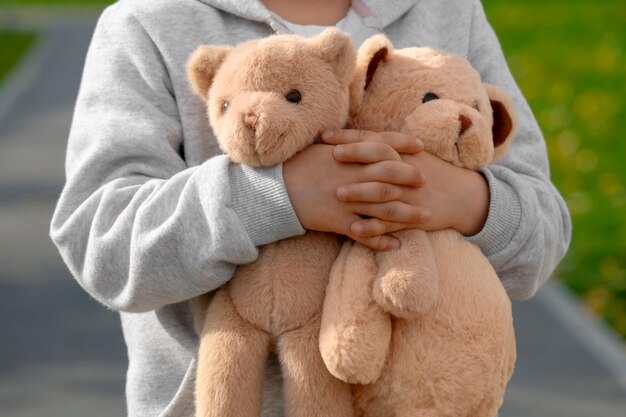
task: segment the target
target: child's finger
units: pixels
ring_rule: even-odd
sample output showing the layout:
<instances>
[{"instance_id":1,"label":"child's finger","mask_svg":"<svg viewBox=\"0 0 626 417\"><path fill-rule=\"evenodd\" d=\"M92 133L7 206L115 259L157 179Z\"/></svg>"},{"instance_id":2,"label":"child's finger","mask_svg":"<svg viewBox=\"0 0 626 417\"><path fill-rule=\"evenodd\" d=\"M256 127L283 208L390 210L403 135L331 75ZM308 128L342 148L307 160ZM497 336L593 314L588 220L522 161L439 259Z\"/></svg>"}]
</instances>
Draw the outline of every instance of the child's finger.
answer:
<instances>
[{"instance_id":1,"label":"child's finger","mask_svg":"<svg viewBox=\"0 0 626 417\"><path fill-rule=\"evenodd\" d=\"M353 213L360 215L379 219L383 221L411 224L419 224L425 222L428 217L428 213L425 209L398 201L392 201L390 202L375 204L368 203L354 205Z\"/></svg>"},{"instance_id":2,"label":"child's finger","mask_svg":"<svg viewBox=\"0 0 626 417\"><path fill-rule=\"evenodd\" d=\"M378 133L376 132L364 130L344 129L335 129L322 132L321 137L325 143L337 145L342 144L357 143L361 142L376 141L380 142L381 140Z\"/></svg>"},{"instance_id":3,"label":"child's finger","mask_svg":"<svg viewBox=\"0 0 626 417\"><path fill-rule=\"evenodd\" d=\"M381 251L395 250L400 248L400 241L396 238L392 236L388 235L384 235L369 237L363 237L352 235L348 235L348 237L374 250Z\"/></svg>"},{"instance_id":4,"label":"child's finger","mask_svg":"<svg viewBox=\"0 0 626 417\"><path fill-rule=\"evenodd\" d=\"M403 133L395 132L375 132L363 130L343 129L337 129L324 131L321 136L322 140L326 143L335 145L356 143L363 142L380 142L385 143L400 153L416 153L424 150L424 145L422 141L412 136Z\"/></svg>"},{"instance_id":5,"label":"child's finger","mask_svg":"<svg viewBox=\"0 0 626 417\"><path fill-rule=\"evenodd\" d=\"M397 232L402 230L419 228L420 224L412 224L393 222L389 222L374 218L369 219L363 219L353 222L350 228L351 233L361 238L377 236ZM428 212L425 211L421 218L424 219L428 217Z\"/></svg>"},{"instance_id":6,"label":"child's finger","mask_svg":"<svg viewBox=\"0 0 626 417\"><path fill-rule=\"evenodd\" d=\"M423 186L425 182L425 178L422 172L418 168L413 165L403 162L388 160L370 164L364 167L363 172L363 182L370 182L374 181L406 186L419 187Z\"/></svg>"},{"instance_id":7,"label":"child's finger","mask_svg":"<svg viewBox=\"0 0 626 417\"><path fill-rule=\"evenodd\" d=\"M337 197L340 201L345 202L379 203L397 200L400 200L404 193L403 187L387 183L377 182L367 182L363 183L344 185L340 186L337 190Z\"/></svg>"},{"instance_id":8,"label":"child's finger","mask_svg":"<svg viewBox=\"0 0 626 417\"><path fill-rule=\"evenodd\" d=\"M358 143L336 145L333 151L333 156L337 161L347 163L361 163L366 164L378 162L386 160L392 160L401 161L401 157L390 145L380 142L362 142Z\"/></svg>"}]
</instances>

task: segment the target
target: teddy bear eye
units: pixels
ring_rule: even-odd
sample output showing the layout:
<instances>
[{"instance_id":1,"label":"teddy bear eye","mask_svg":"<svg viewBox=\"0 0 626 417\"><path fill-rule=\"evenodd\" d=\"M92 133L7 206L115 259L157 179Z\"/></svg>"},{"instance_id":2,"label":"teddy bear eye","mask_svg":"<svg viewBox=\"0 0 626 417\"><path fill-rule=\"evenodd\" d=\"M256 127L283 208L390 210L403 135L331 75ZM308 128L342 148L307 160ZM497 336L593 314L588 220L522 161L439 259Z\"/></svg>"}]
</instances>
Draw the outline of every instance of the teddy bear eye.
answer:
<instances>
[{"instance_id":1,"label":"teddy bear eye","mask_svg":"<svg viewBox=\"0 0 626 417\"><path fill-rule=\"evenodd\" d=\"M431 92L427 92L422 98L422 103L426 103L426 102L438 99L440 98L435 94Z\"/></svg>"},{"instance_id":2,"label":"teddy bear eye","mask_svg":"<svg viewBox=\"0 0 626 417\"><path fill-rule=\"evenodd\" d=\"M295 90L290 90L285 96L286 100L289 102L296 104L300 102L302 98L301 93L297 90L293 89Z\"/></svg>"},{"instance_id":3,"label":"teddy bear eye","mask_svg":"<svg viewBox=\"0 0 626 417\"><path fill-rule=\"evenodd\" d=\"M222 113L226 113L230 105L229 101L225 100L222 103L222 108L221 106Z\"/></svg>"}]
</instances>

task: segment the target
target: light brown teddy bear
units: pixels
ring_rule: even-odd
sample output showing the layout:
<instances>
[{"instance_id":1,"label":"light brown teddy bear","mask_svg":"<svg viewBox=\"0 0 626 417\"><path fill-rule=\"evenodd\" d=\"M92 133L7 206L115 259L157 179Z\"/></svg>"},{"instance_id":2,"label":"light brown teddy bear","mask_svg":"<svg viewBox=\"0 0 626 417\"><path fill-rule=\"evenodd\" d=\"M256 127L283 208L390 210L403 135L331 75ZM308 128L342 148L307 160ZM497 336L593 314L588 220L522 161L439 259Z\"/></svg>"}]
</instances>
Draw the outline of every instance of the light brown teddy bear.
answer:
<instances>
[{"instance_id":1,"label":"light brown teddy bear","mask_svg":"<svg viewBox=\"0 0 626 417\"><path fill-rule=\"evenodd\" d=\"M216 292L211 300L206 297L196 304L196 322L200 335L196 392L197 415L204 417L256 417L260 415L264 376L269 353L276 352L283 370L285 415L295 417L348 417L354 414L350 386L332 376L323 363L318 344L322 305L331 267L342 245L335 234L308 232L304 235L261 247L256 262L239 267L230 281ZM349 37L335 30L327 30L315 38L307 39L292 35L277 35L240 44L235 47L204 46L195 51L188 64L188 73L193 89L207 102L209 119L220 146L233 161L251 166L268 166L284 161L314 142L325 128L342 128L347 121L349 109L349 88L354 72L356 51Z\"/></svg>"},{"instance_id":2,"label":"light brown teddy bear","mask_svg":"<svg viewBox=\"0 0 626 417\"><path fill-rule=\"evenodd\" d=\"M346 242L332 270L322 317L320 347L325 363L334 375L347 382L358 384L354 388L356 415L371 417L493 417L501 404L506 385L512 373L516 355L510 301L494 270L478 248L465 240L458 232L450 229L436 232L413 230L397 233L403 245L397 251L375 252L355 242ZM465 59L432 48L410 48L395 50L385 36L378 35L367 40L359 49L355 79L351 87L352 103L349 127L374 131L398 131L418 137L425 143L425 150L457 166L474 169L487 165L505 153L515 125L512 102L499 88L481 83L479 75Z\"/></svg>"}]
</instances>

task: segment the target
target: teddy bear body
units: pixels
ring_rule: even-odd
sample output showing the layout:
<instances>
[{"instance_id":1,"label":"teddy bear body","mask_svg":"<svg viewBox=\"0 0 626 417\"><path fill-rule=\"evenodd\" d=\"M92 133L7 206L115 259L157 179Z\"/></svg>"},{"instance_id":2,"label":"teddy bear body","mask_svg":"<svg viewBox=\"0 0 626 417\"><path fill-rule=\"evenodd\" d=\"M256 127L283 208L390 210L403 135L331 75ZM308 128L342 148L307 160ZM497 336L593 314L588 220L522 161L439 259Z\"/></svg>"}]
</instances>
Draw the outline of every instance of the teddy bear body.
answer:
<instances>
[{"instance_id":1,"label":"teddy bear body","mask_svg":"<svg viewBox=\"0 0 626 417\"><path fill-rule=\"evenodd\" d=\"M515 362L515 345L510 301L492 266L476 246L468 242L456 231L449 229L435 232L408 230L397 234L403 244L399 250L376 253L357 243L346 241L332 270L323 312L320 345L324 360L334 376L354 384L356 415L370 417L493 417L500 405ZM491 86L483 85L478 74L466 60L431 48L408 48L395 51L387 39L380 36L369 39L360 49L355 80L352 87L353 106L349 125L356 129L403 132L421 139L427 151L459 167L475 169L486 165L504 153L514 126L512 105L504 93Z\"/></svg>"},{"instance_id":2,"label":"teddy bear body","mask_svg":"<svg viewBox=\"0 0 626 417\"><path fill-rule=\"evenodd\" d=\"M421 300L431 304L420 314L408 319L391 316L391 337L384 367L378 379L372 384L354 386L356 415L369 417L450 417L463 415L474 417L494 417L501 404L507 382L511 375L515 358L510 304L503 288L492 267L476 246L465 241L455 231L446 230L427 233L438 275L435 300Z\"/></svg>"},{"instance_id":3,"label":"teddy bear body","mask_svg":"<svg viewBox=\"0 0 626 417\"><path fill-rule=\"evenodd\" d=\"M262 390L268 356L273 351L277 355L283 372L285 412L286 416L353 416L350 387L330 374L323 363L319 350L318 340L322 306L331 266L340 251L340 239L334 234L308 232L304 235L261 246L256 262L238 267L232 278L211 297L207 296L196 303L195 319L200 336L196 390L197 416L234 417L257 417L261 414ZM244 43L232 48L209 46L199 48L189 61L188 70L192 86L207 102L209 120L220 146L233 161L251 166L269 166L284 161L315 141L325 128L343 128L348 117L350 81L353 73L355 50L348 36L331 30L309 40L293 35L277 35Z\"/></svg>"},{"instance_id":4,"label":"teddy bear body","mask_svg":"<svg viewBox=\"0 0 626 417\"><path fill-rule=\"evenodd\" d=\"M285 409L288 416L321 416L328 415L353 416L349 387L329 373L322 361L318 346L320 315L330 269L339 252L340 246L338 238L329 234L309 232L302 236L263 246L255 263L240 266L228 283L221 287L199 314L203 317L200 333L196 394L197 416L260 416L262 387L269 354L276 353L283 371ZM304 252L311 256L295 256Z\"/></svg>"}]
</instances>

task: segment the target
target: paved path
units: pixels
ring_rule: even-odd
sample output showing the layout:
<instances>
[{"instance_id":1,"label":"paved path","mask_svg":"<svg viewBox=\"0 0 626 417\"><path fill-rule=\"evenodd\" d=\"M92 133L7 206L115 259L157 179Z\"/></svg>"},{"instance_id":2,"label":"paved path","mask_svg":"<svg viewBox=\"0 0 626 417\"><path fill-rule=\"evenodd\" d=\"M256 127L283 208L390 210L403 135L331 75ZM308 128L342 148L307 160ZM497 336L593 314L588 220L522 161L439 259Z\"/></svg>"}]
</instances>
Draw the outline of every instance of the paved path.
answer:
<instances>
[{"instance_id":1,"label":"paved path","mask_svg":"<svg viewBox=\"0 0 626 417\"><path fill-rule=\"evenodd\" d=\"M69 275L47 235L50 218L64 179L63 164L66 140L86 49L94 26L90 23L65 25L48 31L42 43L36 47L18 70L19 75L7 83L0 96L0 417L111 417L126 415L123 401L126 355L117 314L106 310L88 297Z\"/></svg>"},{"instance_id":2,"label":"paved path","mask_svg":"<svg viewBox=\"0 0 626 417\"><path fill-rule=\"evenodd\" d=\"M85 52L93 26L91 22L64 24L48 30L45 41L34 50L15 78L0 93L0 417L108 417L124 415L123 390L126 356L117 315L94 302L79 288L66 270L47 236L49 219L63 182L63 160L67 134ZM559 286L546 286L533 301L514 304L519 354L516 372L510 386L500 417L626 417L626 361L623 345L601 326L587 316Z\"/></svg>"}]
</instances>

